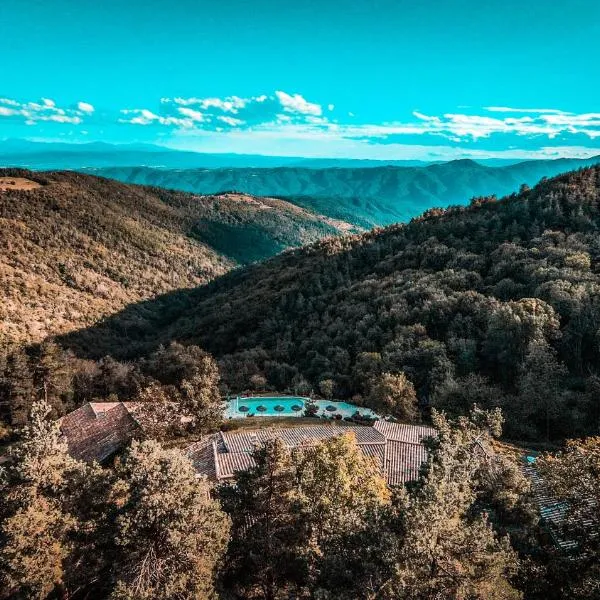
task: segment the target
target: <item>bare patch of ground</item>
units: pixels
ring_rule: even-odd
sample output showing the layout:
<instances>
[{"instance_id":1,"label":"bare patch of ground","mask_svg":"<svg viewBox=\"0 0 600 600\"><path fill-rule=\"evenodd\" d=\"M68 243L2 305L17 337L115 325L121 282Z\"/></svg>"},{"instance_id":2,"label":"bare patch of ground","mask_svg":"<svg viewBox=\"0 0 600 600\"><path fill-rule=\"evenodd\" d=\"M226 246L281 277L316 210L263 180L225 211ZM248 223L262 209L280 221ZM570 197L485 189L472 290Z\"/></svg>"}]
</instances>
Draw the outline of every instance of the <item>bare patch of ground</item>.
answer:
<instances>
[{"instance_id":1,"label":"bare patch of ground","mask_svg":"<svg viewBox=\"0 0 600 600\"><path fill-rule=\"evenodd\" d=\"M25 178L15 177L0 177L0 191L7 190L30 190L42 187L40 184L31 180Z\"/></svg>"}]
</instances>

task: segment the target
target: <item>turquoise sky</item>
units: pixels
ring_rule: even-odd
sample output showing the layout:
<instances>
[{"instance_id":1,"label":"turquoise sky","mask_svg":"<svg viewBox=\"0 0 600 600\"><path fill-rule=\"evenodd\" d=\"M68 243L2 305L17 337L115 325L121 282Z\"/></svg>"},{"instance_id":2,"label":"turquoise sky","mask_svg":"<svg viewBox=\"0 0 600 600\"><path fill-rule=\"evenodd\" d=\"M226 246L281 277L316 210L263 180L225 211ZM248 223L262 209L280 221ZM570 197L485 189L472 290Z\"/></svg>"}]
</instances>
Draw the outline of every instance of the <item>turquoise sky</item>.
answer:
<instances>
[{"instance_id":1,"label":"turquoise sky","mask_svg":"<svg viewBox=\"0 0 600 600\"><path fill-rule=\"evenodd\" d=\"M150 142L203 151L372 158L440 158L495 156L587 156L600 153L600 2L596 0L438 0L315 0L220 0L212 3L202 0L0 0L0 53L3 67L0 82L0 138L17 137L69 141Z\"/></svg>"}]
</instances>

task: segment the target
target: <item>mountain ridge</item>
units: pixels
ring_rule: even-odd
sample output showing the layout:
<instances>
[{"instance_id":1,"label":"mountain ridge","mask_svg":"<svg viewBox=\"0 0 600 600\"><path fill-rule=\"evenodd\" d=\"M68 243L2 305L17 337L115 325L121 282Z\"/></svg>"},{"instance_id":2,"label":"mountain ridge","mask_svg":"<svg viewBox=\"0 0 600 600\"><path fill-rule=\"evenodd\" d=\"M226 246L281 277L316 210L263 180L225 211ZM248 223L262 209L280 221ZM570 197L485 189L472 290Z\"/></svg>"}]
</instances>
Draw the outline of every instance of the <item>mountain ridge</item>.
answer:
<instances>
[{"instance_id":1,"label":"mountain ridge","mask_svg":"<svg viewBox=\"0 0 600 600\"><path fill-rule=\"evenodd\" d=\"M282 166L267 168L170 169L156 169L145 167L119 167L85 170L131 183L146 184L198 193L217 193L234 190L261 196L275 196L327 216L348 221L363 227L385 226L399 221L406 221L431 208L467 203L471 197L483 195L503 196L518 191L522 184L534 185L543 178L600 162L600 156L587 159L559 159L544 161L525 161L502 167L490 166L468 159L418 166L379 166L347 168L335 167L319 169L315 168Z\"/></svg>"}]
</instances>

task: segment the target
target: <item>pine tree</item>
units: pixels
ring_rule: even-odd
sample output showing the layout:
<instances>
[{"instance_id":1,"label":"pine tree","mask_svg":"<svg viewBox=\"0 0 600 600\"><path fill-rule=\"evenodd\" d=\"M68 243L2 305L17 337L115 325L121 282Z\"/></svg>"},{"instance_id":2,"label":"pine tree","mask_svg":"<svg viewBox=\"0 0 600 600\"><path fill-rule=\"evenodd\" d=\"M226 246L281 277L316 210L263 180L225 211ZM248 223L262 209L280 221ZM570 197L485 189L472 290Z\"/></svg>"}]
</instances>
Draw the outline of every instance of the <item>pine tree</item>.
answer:
<instances>
[{"instance_id":1,"label":"pine tree","mask_svg":"<svg viewBox=\"0 0 600 600\"><path fill-rule=\"evenodd\" d=\"M453 424L440 414L434 414L434 424L438 433L436 440L430 443L430 454L422 479L417 487L407 495L401 497L402 503L399 507L401 537L396 558L396 573L385 590L385 597L418 600L453 598L459 600L520 599L520 593L510 585L510 576L516 572L517 558L507 538L497 538L485 513L479 514L473 512L481 469L489 457L486 445L491 433L499 434L501 419L499 411L487 413L475 410L470 419L463 417Z\"/></svg>"},{"instance_id":2,"label":"pine tree","mask_svg":"<svg viewBox=\"0 0 600 600\"><path fill-rule=\"evenodd\" d=\"M226 561L227 569L224 578L225 585L242 597L249 598L256 594L265 600L276 600L287 590L305 582L305 563L302 550L304 537L301 524L298 519L299 505L296 493L296 478L290 452L279 439L269 441L254 451L252 455L256 465L246 471L237 472L235 485L225 486L221 491L223 506L232 519L232 537Z\"/></svg>"},{"instance_id":3,"label":"pine tree","mask_svg":"<svg viewBox=\"0 0 600 600\"><path fill-rule=\"evenodd\" d=\"M18 348L7 354L4 376L4 384L7 404L11 424L18 427L26 423L28 414L34 398L35 392L33 380L33 375L29 359L24 349Z\"/></svg>"},{"instance_id":4,"label":"pine tree","mask_svg":"<svg viewBox=\"0 0 600 600\"><path fill-rule=\"evenodd\" d=\"M95 534L95 520L85 510L88 500L99 499L99 493L89 494L91 484L95 481L96 469L80 463L69 456L57 422L48 418L52 408L44 399L33 403L28 425L24 428L22 440L15 448L5 482L2 533L2 545L0 549L0 575L7 589L31 598L44 598L53 590L62 595L67 594L71 586L80 587L90 576L90 570L96 563L96 555L84 563L79 560Z\"/></svg>"},{"instance_id":5,"label":"pine tree","mask_svg":"<svg viewBox=\"0 0 600 600\"><path fill-rule=\"evenodd\" d=\"M552 426L560 415L562 407L562 381L567 373L566 367L557 360L555 352L546 341L536 341L529 344L527 355L521 368L521 372L518 383L523 422L528 423L533 421L537 423L539 429L547 442L552 438Z\"/></svg>"},{"instance_id":6,"label":"pine tree","mask_svg":"<svg viewBox=\"0 0 600 600\"><path fill-rule=\"evenodd\" d=\"M165 450L155 441L134 442L123 460L117 465L116 472L118 479L113 488L112 495L117 508L115 539L114 585L113 599L157 600L210 598L214 596L214 581L216 567L227 545L229 522L215 501L210 498L207 483L198 478L189 459L176 449Z\"/></svg>"}]
</instances>

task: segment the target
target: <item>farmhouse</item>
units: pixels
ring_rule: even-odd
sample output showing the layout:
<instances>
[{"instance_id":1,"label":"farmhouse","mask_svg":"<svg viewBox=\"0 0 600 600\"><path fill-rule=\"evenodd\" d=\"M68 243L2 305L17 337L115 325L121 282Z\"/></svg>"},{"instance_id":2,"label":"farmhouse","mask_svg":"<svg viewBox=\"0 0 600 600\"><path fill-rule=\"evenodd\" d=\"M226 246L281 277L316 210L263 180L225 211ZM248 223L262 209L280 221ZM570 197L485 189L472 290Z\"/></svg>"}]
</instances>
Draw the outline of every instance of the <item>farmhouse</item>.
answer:
<instances>
[{"instance_id":1,"label":"farmhouse","mask_svg":"<svg viewBox=\"0 0 600 600\"><path fill-rule=\"evenodd\" d=\"M90 402L61 418L59 422L61 431L68 445L69 453L75 458L89 462L96 461L101 463L105 461L125 446L137 432L141 432L141 425L135 414L136 403L120 402Z\"/></svg>"},{"instance_id":2,"label":"farmhouse","mask_svg":"<svg viewBox=\"0 0 600 600\"><path fill-rule=\"evenodd\" d=\"M372 426L350 425L316 419L314 424L297 427L277 427L216 433L207 436L185 449L199 474L216 483L232 479L237 471L244 470L253 465L252 452L254 448L269 439L278 438L291 449L317 443L322 440L347 433L354 434L359 447L364 454L375 459L384 473L389 485L399 485L417 478L421 464L426 460L427 455L422 439L434 435L434 430L429 427L396 423L382 420L376 421ZM60 427L72 456L80 460L104 462L127 445L132 438L143 431L143 419L137 410L139 404L126 402L100 402L86 404L60 419Z\"/></svg>"},{"instance_id":3,"label":"farmhouse","mask_svg":"<svg viewBox=\"0 0 600 600\"><path fill-rule=\"evenodd\" d=\"M380 421L376 421L373 426L344 426L327 423L287 428L274 428L215 433L188 447L187 451L198 473L207 476L212 482L222 482L232 479L237 471L248 469L254 464L251 453L254 448L269 439L278 438L291 449L313 444L325 439L351 432L355 435L358 446L365 455L375 458L383 472L389 485L400 485L417 478L420 467L427 457L426 449L422 443L424 438L434 435L434 429L427 427Z\"/></svg>"}]
</instances>

